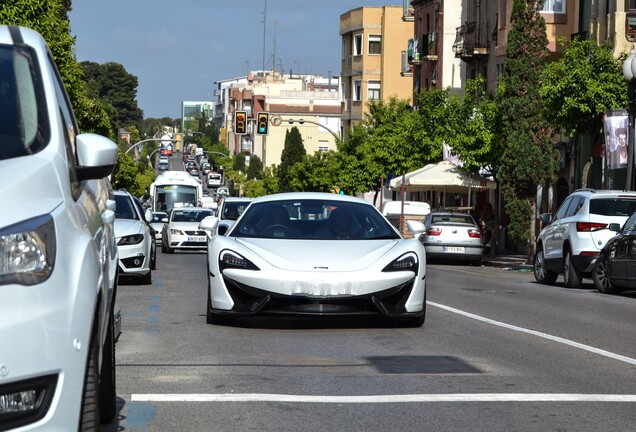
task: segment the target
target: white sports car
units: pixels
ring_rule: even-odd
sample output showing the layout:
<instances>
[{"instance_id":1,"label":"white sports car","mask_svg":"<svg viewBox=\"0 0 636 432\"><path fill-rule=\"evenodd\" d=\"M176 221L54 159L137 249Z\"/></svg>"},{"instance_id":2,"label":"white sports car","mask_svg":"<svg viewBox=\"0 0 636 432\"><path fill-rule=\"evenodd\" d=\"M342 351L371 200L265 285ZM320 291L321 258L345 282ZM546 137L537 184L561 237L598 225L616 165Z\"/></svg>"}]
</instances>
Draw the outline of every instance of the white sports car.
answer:
<instances>
[{"instance_id":1,"label":"white sports car","mask_svg":"<svg viewBox=\"0 0 636 432\"><path fill-rule=\"evenodd\" d=\"M208 282L207 323L227 323L232 317L266 314L349 315L362 314L381 314L411 326L421 326L425 320L426 294L425 282L426 270L425 250L417 238L405 239L372 204L359 198L326 193L303 192L270 195L256 198L224 236L213 236L208 243ZM200 229L214 230L220 220L216 217L208 217L199 224ZM407 221L409 229L415 235L426 229L421 222Z\"/></svg>"}]
</instances>

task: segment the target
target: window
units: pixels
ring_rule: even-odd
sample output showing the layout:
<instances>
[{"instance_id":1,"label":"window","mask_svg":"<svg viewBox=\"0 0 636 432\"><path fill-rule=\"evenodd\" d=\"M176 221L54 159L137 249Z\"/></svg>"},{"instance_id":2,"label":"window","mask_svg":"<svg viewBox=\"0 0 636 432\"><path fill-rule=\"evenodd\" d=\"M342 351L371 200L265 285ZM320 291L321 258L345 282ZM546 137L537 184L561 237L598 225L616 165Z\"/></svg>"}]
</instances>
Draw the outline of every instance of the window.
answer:
<instances>
[{"instance_id":1,"label":"window","mask_svg":"<svg viewBox=\"0 0 636 432\"><path fill-rule=\"evenodd\" d=\"M363 54L362 49L362 40L363 36L364 35L360 34L354 36L353 53L354 56L358 56Z\"/></svg>"},{"instance_id":2,"label":"window","mask_svg":"<svg viewBox=\"0 0 636 432\"><path fill-rule=\"evenodd\" d=\"M565 0L546 0L542 11L545 12L550 12L563 14L566 12L565 9Z\"/></svg>"},{"instance_id":3,"label":"window","mask_svg":"<svg viewBox=\"0 0 636 432\"><path fill-rule=\"evenodd\" d=\"M370 81L368 82L367 91L367 99L370 100L380 100L380 81Z\"/></svg>"},{"instance_id":4,"label":"window","mask_svg":"<svg viewBox=\"0 0 636 432\"><path fill-rule=\"evenodd\" d=\"M342 50L341 57L342 59L346 59L347 55L346 45L346 41L343 37L342 44Z\"/></svg>"},{"instance_id":5,"label":"window","mask_svg":"<svg viewBox=\"0 0 636 432\"><path fill-rule=\"evenodd\" d=\"M381 35L369 35L368 40L368 53L371 55L380 55L381 53L381 43L382 45Z\"/></svg>"},{"instance_id":6,"label":"window","mask_svg":"<svg viewBox=\"0 0 636 432\"><path fill-rule=\"evenodd\" d=\"M362 97L361 92L361 83L363 83L359 80L355 80L353 84L353 91L354 89L353 96L353 100L356 101L360 101Z\"/></svg>"}]
</instances>

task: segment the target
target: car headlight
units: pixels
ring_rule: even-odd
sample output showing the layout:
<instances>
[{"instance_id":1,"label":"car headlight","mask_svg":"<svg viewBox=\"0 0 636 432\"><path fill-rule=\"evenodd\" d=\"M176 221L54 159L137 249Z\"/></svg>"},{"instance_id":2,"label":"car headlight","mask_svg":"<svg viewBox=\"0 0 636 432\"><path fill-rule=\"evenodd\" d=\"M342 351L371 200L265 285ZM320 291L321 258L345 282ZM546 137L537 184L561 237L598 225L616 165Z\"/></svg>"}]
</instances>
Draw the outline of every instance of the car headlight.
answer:
<instances>
[{"instance_id":1,"label":"car headlight","mask_svg":"<svg viewBox=\"0 0 636 432\"><path fill-rule=\"evenodd\" d=\"M255 270L261 270L249 260L234 252L226 250L221 252L219 259L219 268L221 272L226 269L232 269Z\"/></svg>"},{"instance_id":2,"label":"car headlight","mask_svg":"<svg viewBox=\"0 0 636 432\"><path fill-rule=\"evenodd\" d=\"M401 256L392 262L387 266L383 270L383 272L402 271L411 271L417 274L418 268L418 258L416 254L412 252L410 252Z\"/></svg>"},{"instance_id":3,"label":"car headlight","mask_svg":"<svg viewBox=\"0 0 636 432\"><path fill-rule=\"evenodd\" d=\"M53 218L49 215L43 215L5 228L0 231L0 284L15 283L25 285L33 285L44 282L51 274L54 266L56 254L56 238Z\"/></svg>"},{"instance_id":4,"label":"car headlight","mask_svg":"<svg viewBox=\"0 0 636 432\"><path fill-rule=\"evenodd\" d=\"M133 245L141 243L144 239L144 235L142 234L135 234L133 235L123 236L118 240L117 244L118 246L123 245Z\"/></svg>"},{"instance_id":5,"label":"car headlight","mask_svg":"<svg viewBox=\"0 0 636 432\"><path fill-rule=\"evenodd\" d=\"M185 235L185 234L182 230L178 229L170 229L170 234L173 235Z\"/></svg>"}]
</instances>

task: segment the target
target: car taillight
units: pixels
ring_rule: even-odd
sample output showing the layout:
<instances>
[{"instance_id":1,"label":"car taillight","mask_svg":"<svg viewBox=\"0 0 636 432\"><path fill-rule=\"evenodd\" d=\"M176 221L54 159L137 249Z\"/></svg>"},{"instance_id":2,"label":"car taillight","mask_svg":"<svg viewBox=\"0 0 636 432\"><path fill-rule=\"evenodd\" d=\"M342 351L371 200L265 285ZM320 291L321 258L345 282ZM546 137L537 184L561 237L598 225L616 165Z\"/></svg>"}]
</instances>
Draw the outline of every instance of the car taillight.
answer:
<instances>
[{"instance_id":1,"label":"car taillight","mask_svg":"<svg viewBox=\"0 0 636 432\"><path fill-rule=\"evenodd\" d=\"M481 231L477 229L471 229L468 229L468 234L470 238L481 238Z\"/></svg>"},{"instance_id":2,"label":"car taillight","mask_svg":"<svg viewBox=\"0 0 636 432\"><path fill-rule=\"evenodd\" d=\"M577 222L576 227L577 231L580 232L592 232L601 230L606 229L607 225L607 224L603 223L583 222Z\"/></svg>"},{"instance_id":3,"label":"car taillight","mask_svg":"<svg viewBox=\"0 0 636 432\"><path fill-rule=\"evenodd\" d=\"M426 234L430 236L438 236L440 235L442 231L441 228L437 227L432 227L427 230Z\"/></svg>"}]
</instances>

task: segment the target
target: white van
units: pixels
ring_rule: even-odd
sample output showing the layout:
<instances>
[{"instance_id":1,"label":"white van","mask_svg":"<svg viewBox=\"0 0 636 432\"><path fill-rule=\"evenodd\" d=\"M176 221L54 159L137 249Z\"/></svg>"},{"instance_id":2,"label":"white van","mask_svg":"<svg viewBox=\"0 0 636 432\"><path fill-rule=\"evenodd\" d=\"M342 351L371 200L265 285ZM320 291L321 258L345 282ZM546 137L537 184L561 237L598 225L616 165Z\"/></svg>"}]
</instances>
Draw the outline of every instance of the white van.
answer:
<instances>
[{"instance_id":1,"label":"white van","mask_svg":"<svg viewBox=\"0 0 636 432\"><path fill-rule=\"evenodd\" d=\"M429 214L431 210L430 206L427 202L411 201L404 201L404 214L407 215L425 216ZM402 201L388 201L383 204L382 209L382 213L385 217L391 215L398 215L402 214Z\"/></svg>"}]
</instances>

